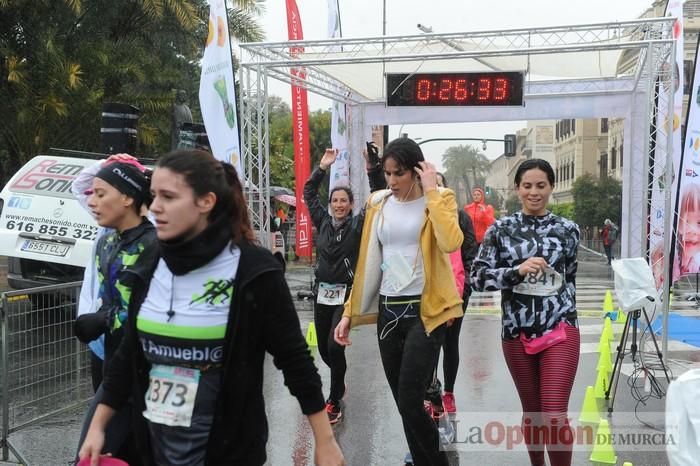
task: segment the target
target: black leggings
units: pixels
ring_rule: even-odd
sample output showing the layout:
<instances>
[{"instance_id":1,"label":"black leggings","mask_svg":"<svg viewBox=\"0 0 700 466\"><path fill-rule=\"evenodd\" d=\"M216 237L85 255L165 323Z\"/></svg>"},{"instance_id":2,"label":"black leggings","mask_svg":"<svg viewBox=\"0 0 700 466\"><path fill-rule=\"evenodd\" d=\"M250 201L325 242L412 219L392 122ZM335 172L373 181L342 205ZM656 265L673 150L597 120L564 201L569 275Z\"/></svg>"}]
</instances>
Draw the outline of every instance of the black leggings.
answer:
<instances>
[{"instance_id":1,"label":"black leggings","mask_svg":"<svg viewBox=\"0 0 700 466\"><path fill-rule=\"evenodd\" d=\"M424 410L423 403L426 391L432 379L436 361L445 336L445 325L440 326L427 335L420 317L420 296L417 297L417 303L406 304L406 298L393 298L397 303L386 302L384 296L380 296L380 305L377 329L379 349L385 374L402 419L404 431L415 466L448 466L448 461L445 451L440 451L440 442L437 427L430 415Z\"/></svg>"},{"instance_id":2,"label":"black leggings","mask_svg":"<svg viewBox=\"0 0 700 466\"><path fill-rule=\"evenodd\" d=\"M463 318L455 318L451 326L447 327L445 333L445 340L442 347L443 351L443 363L444 385L444 391L453 392L459 365L459 339ZM462 307L463 311L466 310L469 299L469 294L464 294Z\"/></svg>"},{"instance_id":3,"label":"black leggings","mask_svg":"<svg viewBox=\"0 0 700 466\"><path fill-rule=\"evenodd\" d=\"M330 306L314 302L314 320L316 329L318 346L319 352L324 363L330 368L331 378L331 382L329 400L337 403L343 398L345 391L345 376L347 367L345 355L345 348L334 341L334 329L338 324L342 317L343 309L343 305Z\"/></svg>"},{"instance_id":4,"label":"black leggings","mask_svg":"<svg viewBox=\"0 0 700 466\"><path fill-rule=\"evenodd\" d=\"M94 352L90 351L91 375L93 390L96 393L98 389L102 382L103 374L103 360L97 356Z\"/></svg>"},{"instance_id":5,"label":"black leggings","mask_svg":"<svg viewBox=\"0 0 700 466\"><path fill-rule=\"evenodd\" d=\"M105 433L105 442L102 451L103 454L110 453L115 457L123 460L130 464L138 464L135 441L133 437L131 419L131 413L132 409L131 402L124 405L121 409L117 411L108 424ZM90 403L83 423L78 445L78 451L80 450L87 434L95 411L103 395L102 385L100 385L94 397ZM78 458L76 453L76 463Z\"/></svg>"}]
</instances>

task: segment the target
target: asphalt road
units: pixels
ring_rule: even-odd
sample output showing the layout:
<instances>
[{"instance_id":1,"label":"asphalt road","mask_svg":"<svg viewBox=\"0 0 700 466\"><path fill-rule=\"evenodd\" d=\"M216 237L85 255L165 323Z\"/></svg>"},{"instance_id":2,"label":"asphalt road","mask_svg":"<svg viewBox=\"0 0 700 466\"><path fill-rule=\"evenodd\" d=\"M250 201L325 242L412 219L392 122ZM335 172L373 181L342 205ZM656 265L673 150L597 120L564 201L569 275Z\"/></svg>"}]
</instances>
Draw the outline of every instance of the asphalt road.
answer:
<instances>
[{"instance_id":1,"label":"asphalt road","mask_svg":"<svg viewBox=\"0 0 700 466\"><path fill-rule=\"evenodd\" d=\"M511 449L504 443L494 445L469 443L469 432L492 421L508 425L519 424L520 404L501 352L499 315L491 314L466 316L460 339L461 364L455 391L457 403L457 442L453 444L458 456L455 465L514 465L527 464L527 455L522 444L515 444ZM353 344L347 351L348 367L345 419L334 429L349 466L401 465L407 448L398 412L389 391L378 355L375 326L364 326L352 331ZM313 464L312 436L306 419L301 415L298 404L285 387L280 373L268 358L266 362L264 387L270 430L267 464L271 466L304 466ZM77 410L13 433L9 439L33 465L56 465L69 463L75 451L82 417L81 411ZM636 402L627 383L633 366L628 362L622 372L614 412L609 419L614 433L655 434L656 430L643 426L642 421L657 427L663 426L664 399L650 399L643 405ZM582 353L570 404L570 413L576 422L582 405L587 385L594 385L598 355L593 349L602 330L600 319L582 318ZM668 464L663 445L627 445L617 446L618 464L628 461L637 466L654 466ZM311 281L309 268L290 263L287 276L293 296L309 290ZM689 363L700 360L699 351L684 347L671 354L679 362L673 366L676 375L686 369ZM302 327L305 331L313 317L311 301L296 300ZM584 444L575 447L574 465L588 465L592 447ZM582 286L589 280L598 280L608 268L595 263L579 282ZM329 383L329 371L312 347L326 390ZM606 415L604 404L598 401L602 416ZM616 338L620 333L620 326L615 326Z\"/></svg>"}]
</instances>

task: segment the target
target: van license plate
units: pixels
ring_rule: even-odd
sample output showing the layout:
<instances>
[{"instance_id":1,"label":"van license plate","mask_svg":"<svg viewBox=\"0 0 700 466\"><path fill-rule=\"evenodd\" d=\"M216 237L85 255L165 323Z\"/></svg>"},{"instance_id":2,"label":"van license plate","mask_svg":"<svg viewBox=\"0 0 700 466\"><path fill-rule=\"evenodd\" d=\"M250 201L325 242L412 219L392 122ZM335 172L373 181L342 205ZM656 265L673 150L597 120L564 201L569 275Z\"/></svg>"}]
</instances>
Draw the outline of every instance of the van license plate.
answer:
<instances>
[{"instance_id":1,"label":"van license plate","mask_svg":"<svg viewBox=\"0 0 700 466\"><path fill-rule=\"evenodd\" d=\"M25 240L21 247L21 251L63 257L65 257L70 249L71 245L59 244L49 242L34 240Z\"/></svg>"}]
</instances>

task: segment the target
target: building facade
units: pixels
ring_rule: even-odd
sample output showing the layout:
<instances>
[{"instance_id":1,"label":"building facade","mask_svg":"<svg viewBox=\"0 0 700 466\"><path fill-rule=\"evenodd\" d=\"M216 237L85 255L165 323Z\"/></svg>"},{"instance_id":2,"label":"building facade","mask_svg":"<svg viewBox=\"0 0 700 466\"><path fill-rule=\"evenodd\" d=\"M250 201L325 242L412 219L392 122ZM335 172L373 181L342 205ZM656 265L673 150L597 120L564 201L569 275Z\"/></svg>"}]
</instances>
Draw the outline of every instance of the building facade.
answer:
<instances>
[{"instance_id":1,"label":"building facade","mask_svg":"<svg viewBox=\"0 0 700 466\"><path fill-rule=\"evenodd\" d=\"M554 142L555 120L536 120L527 122L527 127L516 132L516 156L510 157L500 156L491 162L489 175L486 179L486 186L499 193L503 201L502 210L505 206L505 201L513 191L515 173L520 163L530 158L542 158L554 165Z\"/></svg>"},{"instance_id":2,"label":"building facade","mask_svg":"<svg viewBox=\"0 0 700 466\"><path fill-rule=\"evenodd\" d=\"M573 202L572 190L574 181L579 177L585 174L589 174L595 177L599 177L601 172L600 160L607 158L608 144L609 121L606 117L597 119L566 119L557 121L555 127L554 160L553 167L555 171L556 182L552 197L552 203Z\"/></svg>"}]
</instances>

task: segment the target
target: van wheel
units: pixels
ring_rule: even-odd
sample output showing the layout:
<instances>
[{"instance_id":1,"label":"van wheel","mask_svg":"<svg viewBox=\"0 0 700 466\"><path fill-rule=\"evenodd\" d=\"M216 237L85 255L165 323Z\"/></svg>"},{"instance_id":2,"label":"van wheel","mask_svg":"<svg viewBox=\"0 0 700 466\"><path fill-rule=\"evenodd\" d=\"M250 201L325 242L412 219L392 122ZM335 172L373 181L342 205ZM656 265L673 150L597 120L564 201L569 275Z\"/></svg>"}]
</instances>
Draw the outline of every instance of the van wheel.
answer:
<instances>
[{"instance_id":1,"label":"van wheel","mask_svg":"<svg viewBox=\"0 0 700 466\"><path fill-rule=\"evenodd\" d=\"M274 256L280 263L282 265L283 273L286 272L286 262L284 259L283 255L280 253L276 253Z\"/></svg>"}]
</instances>

